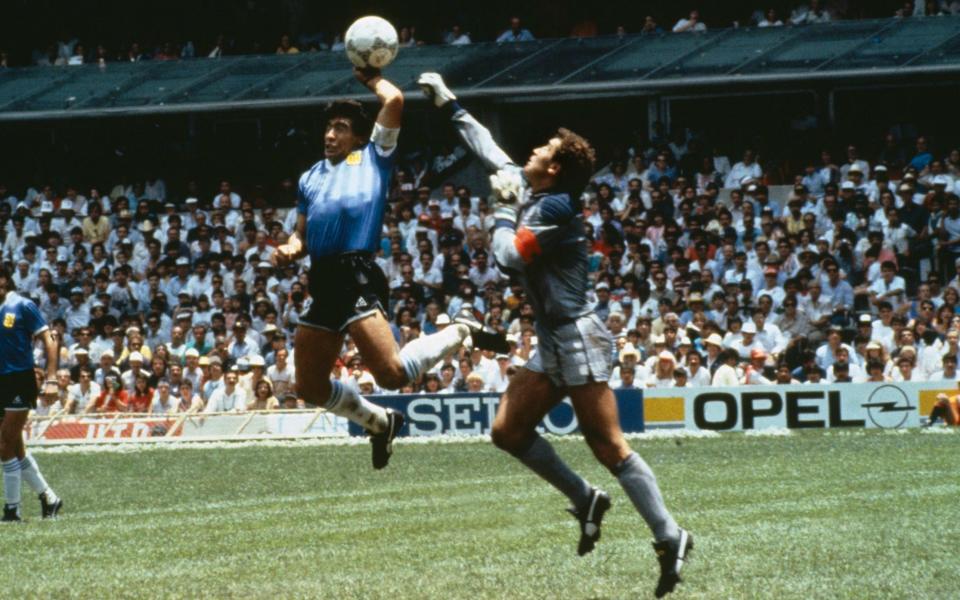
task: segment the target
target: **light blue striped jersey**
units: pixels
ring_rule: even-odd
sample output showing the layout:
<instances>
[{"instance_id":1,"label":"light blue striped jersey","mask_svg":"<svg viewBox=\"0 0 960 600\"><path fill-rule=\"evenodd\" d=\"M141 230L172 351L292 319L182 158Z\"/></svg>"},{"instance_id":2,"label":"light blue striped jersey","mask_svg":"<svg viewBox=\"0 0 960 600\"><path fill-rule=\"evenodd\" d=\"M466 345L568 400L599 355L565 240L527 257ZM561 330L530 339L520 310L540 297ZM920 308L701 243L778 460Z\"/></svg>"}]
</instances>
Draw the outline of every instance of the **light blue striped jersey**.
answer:
<instances>
[{"instance_id":1,"label":"light blue striped jersey","mask_svg":"<svg viewBox=\"0 0 960 600\"><path fill-rule=\"evenodd\" d=\"M33 337L47 328L47 324L34 302L14 292L8 292L0 308L0 375L30 370L34 368Z\"/></svg>"},{"instance_id":2,"label":"light blue striped jersey","mask_svg":"<svg viewBox=\"0 0 960 600\"><path fill-rule=\"evenodd\" d=\"M298 212L306 216L307 246L312 259L354 251L375 252L378 246L396 149L391 147L388 156L382 156L373 141L351 153L337 165L332 165L327 158L317 163L300 177Z\"/></svg>"}]
</instances>

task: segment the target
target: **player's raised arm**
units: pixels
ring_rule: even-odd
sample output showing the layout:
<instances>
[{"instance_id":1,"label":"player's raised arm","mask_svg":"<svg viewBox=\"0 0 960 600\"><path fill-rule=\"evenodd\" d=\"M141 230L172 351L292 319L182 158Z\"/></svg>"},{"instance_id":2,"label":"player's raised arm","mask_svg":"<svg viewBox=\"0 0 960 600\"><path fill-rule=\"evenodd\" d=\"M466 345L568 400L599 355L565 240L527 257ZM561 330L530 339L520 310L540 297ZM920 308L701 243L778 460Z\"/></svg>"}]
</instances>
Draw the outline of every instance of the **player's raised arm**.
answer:
<instances>
[{"instance_id":1,"label":"player's raised arm","mask_svg":"<svg viewBox=\"0 0 960 600\"><path fill-rule=\"evenodd\" d=\"M436 106L449 112L452 120L460 136L473 153L481 159L488 170L492 172L514 164L513 160L497 145L488 129L479 122L456 102L456 97L448 88L440 75L436 73L423 73L417 81L428 98L432 99Z\"/></svg>"},{"instance_id":2,"label":"player's raised arm","mask_svg":"<svg viewBox=\"0 0 960 600\"><path fill-rule=\"evenodd\" d=\"M381 108L377 116L372 136L372 140L381 148L388 149L396 146L402 119L404 101L403 92L391 82L383 77L379 69L369 68L361 69L355 67L354 72L357 79L377 96L381 104Z\"/></svg>"}]
</instances>

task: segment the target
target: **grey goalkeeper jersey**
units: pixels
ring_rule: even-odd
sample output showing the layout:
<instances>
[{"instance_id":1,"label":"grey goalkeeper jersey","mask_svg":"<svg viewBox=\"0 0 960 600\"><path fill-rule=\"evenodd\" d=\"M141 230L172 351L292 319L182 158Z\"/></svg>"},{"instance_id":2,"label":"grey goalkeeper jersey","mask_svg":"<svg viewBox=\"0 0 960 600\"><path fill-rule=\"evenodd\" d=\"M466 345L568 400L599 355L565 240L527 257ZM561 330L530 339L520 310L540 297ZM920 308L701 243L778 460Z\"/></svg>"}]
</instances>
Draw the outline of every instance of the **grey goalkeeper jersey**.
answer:
<instances>
[{"instance_id":1,"label":"grey goalkeeper jersey","mask_svg":"<svg viewBox=\"0 0 960 600\"><path fill-rule=\"evenodd\" d=\"M519 280L534 308L539 325L550 327L572 322L593 312L593 306L586 295L589 285L586 240L578 202L567 192L553 190L529 195L519 206L518 222L497 219L492 247L498 265ZM451 103L453 122L460 136L491 172L505 168L521 170L494 141L488 129L455 103Z\"/></svg>"}]
</instances>

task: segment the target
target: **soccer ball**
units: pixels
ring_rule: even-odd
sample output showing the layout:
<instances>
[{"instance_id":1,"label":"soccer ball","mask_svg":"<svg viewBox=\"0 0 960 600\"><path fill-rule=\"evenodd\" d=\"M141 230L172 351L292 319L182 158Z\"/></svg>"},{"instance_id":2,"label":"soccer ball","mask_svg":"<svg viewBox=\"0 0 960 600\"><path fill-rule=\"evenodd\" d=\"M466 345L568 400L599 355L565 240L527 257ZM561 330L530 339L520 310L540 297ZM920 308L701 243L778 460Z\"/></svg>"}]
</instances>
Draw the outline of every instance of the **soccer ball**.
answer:
<instances>
[{"instance_id":1,"label":"soccer ball","mask_svg":"<svg viewBox=\"0 0 960 600\"><path fill-rule=\"evenodd\" d=\"M355 21L348 29L344 37L346 53L350 61L356 66L362 68L370 67L383 68L392 62L398 53L398 35L392 24L383 18L375 16L366 16Z\"/></svg>"}]
</instances>

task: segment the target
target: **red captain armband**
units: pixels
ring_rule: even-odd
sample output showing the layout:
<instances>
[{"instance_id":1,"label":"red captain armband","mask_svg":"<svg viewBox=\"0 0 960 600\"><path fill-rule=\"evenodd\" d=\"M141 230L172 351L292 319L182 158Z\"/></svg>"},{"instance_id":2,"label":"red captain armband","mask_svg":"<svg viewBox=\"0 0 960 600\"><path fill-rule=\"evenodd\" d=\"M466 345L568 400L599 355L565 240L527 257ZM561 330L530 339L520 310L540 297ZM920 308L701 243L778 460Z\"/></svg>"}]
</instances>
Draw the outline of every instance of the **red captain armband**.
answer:
<instances>
[{"instance_id":1,"label":"red captain armband","mask_svg":"<svg viewBox=\"0 0 960 600\"><path fill-rule=\"evenodd\" d=\"M520 256L525 263L530 263L538 256L543 253L538 240L534 232L526 228L520 228L515 235L514 245Z\"/></svg>"}]
</instances>

